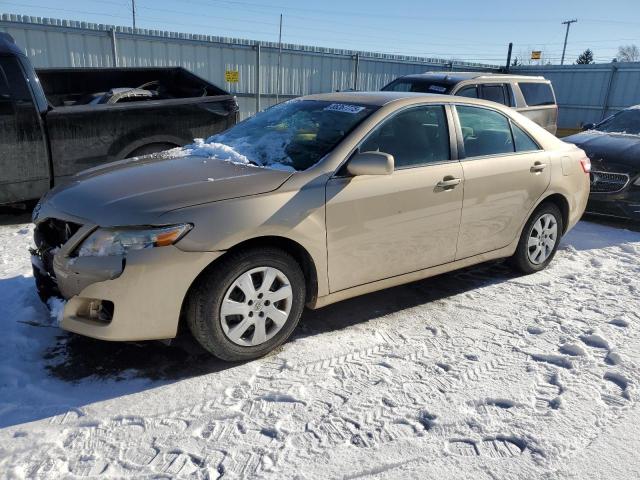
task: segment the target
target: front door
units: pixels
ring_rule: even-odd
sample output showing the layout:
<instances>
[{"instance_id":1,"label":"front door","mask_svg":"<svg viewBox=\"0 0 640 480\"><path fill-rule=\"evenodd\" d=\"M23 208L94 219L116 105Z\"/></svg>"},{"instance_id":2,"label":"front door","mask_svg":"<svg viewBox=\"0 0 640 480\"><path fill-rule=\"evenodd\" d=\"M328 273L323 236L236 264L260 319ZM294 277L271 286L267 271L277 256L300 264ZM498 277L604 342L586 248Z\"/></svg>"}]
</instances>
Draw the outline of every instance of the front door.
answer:
<instances>
[{"instance_id":1,"label":"front door","mask_svg":"<svg viewBox=\"0 0 640 480\"><path fill-rule=\"evenodd\" d=\"M394 155L395 171L389 176L336 176L329 181L326 188L326 214L329 279L331 292L415 271L454 260L459 229L463 195L462 167L458 161L452 158L449 125L444 107L431 105L409 108L398 113L378 126L360 146L358 151L380 151Z\"/></svg>"},{"instance_id":2,"label":"front door","mask_svg":"<svg viewBox=\"0 0 640 480\"><path fill-rule=\"evenodd\" d=\"M461 162L465 178L463 211L456 258L461 259L505 247L515 239L530 210L547 188L550 182L549 154L544 151L518 126L501 113L490 108L457 105L456 109L463 138L465 157Z\"/></svg>"}]
</instances>

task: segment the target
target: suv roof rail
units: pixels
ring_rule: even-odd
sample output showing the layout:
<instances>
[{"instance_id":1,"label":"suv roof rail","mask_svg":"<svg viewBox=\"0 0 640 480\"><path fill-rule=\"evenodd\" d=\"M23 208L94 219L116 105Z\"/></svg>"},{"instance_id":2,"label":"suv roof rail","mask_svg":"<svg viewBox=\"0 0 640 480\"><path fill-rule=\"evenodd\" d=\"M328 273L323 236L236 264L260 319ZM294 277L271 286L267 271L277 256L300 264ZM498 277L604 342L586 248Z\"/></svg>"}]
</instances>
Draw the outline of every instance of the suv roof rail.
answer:
<instances>
[{"instance_id":1,"label":"suv roof rail","mask_svg":"<svg viewBox=\"0 0 640 480\"><path fill-rule=\"evenodd\" d=\"M549 80L542 76L524 75L509 73L474 72L454 71L450 72L442 71L427 71L420 74L409 74L405 76L424 75L433 75L444 76L444 80L453 80L460 81L463 79L475 79L508 78L516 77L517 78L541 80Z\"/></svg>"}]
</instances>

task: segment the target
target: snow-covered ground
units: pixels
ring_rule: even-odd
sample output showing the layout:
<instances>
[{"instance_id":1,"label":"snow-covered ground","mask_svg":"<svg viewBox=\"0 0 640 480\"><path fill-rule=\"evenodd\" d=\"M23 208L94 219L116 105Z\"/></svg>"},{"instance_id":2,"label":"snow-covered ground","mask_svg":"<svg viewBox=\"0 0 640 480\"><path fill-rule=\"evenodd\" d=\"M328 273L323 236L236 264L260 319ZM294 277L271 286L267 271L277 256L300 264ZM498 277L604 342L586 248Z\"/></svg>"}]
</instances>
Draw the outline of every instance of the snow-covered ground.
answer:
<instances>
[{"instance_id":1,"label":"snow-covered ground","mask_svg":"<svg viewBox=\"0 0 640 480\"><path fill-rule=\"evenodd\" d=\"M158 343L122 344L95 341L63 333L38 300L33 287L27 251L33 229L28 224L0 226L0 458L0 478L134 477L229 478L464 478L473 479L640 478L640 406L637 401L640 378L640 234L582 221L566 238L552 266L542 273L520 277L501 264L484 265L344 302L313 312L306 312L295 337L270 357L244 364L225 364L207 356L185 336L172 347Z\"/></svg>"}]
</instances>

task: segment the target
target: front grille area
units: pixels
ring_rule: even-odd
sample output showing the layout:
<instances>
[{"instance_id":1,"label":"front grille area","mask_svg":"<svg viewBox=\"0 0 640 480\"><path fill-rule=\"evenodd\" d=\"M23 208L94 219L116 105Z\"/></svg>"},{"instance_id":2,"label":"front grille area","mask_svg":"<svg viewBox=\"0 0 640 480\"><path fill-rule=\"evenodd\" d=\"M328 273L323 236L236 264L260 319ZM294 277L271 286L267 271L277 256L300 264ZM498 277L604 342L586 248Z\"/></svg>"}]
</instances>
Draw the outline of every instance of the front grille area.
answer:
<instances>
[{"instance_id":1,"label":"front grille area","mask_svg":"<svg viewBox=\"0 0 640 480\"><path fill-rule=\"evenodd\" d=\"M37 248L36 252L39 256L45 269L49 275L53 276L53 265L52 267L53 258L58 249L64 245L81 227L82 225L57 219L48 219L36 226L34 233L34 241Z\"/></svg>"},{"instance_id":2,"label":"front grille area","mask_svg":"<svg viewBox=\"0 0 640 480\"><path fill-rule=\"evenodd\" d=\"M628 174L597 171L591 171L590 176L591 192L596 193L613 193L618 192L625 188L628 183L630 178Z\"/></svg>"}]
</instances>

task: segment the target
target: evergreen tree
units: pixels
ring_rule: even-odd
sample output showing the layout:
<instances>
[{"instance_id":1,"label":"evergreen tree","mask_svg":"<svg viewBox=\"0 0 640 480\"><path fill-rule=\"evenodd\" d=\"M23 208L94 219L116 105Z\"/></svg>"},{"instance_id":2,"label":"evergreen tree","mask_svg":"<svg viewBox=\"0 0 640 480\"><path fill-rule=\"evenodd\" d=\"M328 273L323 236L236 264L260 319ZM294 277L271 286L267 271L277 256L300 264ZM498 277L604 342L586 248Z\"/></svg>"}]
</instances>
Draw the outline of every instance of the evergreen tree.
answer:
<instances>
[{"instance_id":1,"label":"evergreen tree","mask_svg":"<svg viewBox=\"0 0 640 480\"><path fill-rule=\"evenodd\" d=\"M581 53L575 63L578 64L590 64L595 63L594 60L593 53L590 49L586 49L583 53Z\"/></svg>"}]
</instances>

